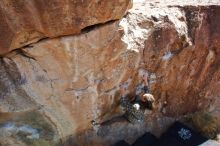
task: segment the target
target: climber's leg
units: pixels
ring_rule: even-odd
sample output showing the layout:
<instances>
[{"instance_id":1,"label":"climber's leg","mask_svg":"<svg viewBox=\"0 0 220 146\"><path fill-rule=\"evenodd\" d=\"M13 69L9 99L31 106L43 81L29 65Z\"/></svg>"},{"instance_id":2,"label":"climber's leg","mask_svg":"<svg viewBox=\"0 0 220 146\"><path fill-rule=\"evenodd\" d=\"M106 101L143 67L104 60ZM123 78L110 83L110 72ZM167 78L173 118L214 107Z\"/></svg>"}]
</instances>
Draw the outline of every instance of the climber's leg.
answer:
<instances>
[{"instance_id":1,"label":"climber's leg","mask_svg":"<svg viewBox=\"0 0 220 146\"><path fill-rule=\"evenodd\" d=\"M144 121L144 111L140 110L141 109L138 110L133 107L131 107L126 111L125 115L124 115L127 120L133 124L135 124L140 123Z\"/></svg>"},{"instance_id":2,"label":"climber's leg","mask_svg":"<svg viewBox=\"0 0 220 146\"><path fill-rule=\"evenodd\" d=\"M146 93L150 93L149 87L145 85L143 88L145 94Z\"/></svg>"}]
</instances>

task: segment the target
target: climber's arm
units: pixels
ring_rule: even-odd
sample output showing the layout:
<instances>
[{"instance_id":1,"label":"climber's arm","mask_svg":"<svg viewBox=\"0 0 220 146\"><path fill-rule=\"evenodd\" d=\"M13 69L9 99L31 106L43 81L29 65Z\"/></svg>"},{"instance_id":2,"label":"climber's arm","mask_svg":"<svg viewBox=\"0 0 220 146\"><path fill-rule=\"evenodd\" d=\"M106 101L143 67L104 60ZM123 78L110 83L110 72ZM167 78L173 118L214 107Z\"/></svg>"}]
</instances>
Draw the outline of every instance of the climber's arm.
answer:
<instances>
[{"instance_id":1,"label":"climber's arm","mask_svg":"<svg viewBox=\"0 0 220 146\"><path fill-rule=\"evenodd\" d=\"M150 92L149 89L148 78L148 74L144 74L143 77L144 85L143 89L144 93L149 93Z\"/></svg>"}]
</instances>

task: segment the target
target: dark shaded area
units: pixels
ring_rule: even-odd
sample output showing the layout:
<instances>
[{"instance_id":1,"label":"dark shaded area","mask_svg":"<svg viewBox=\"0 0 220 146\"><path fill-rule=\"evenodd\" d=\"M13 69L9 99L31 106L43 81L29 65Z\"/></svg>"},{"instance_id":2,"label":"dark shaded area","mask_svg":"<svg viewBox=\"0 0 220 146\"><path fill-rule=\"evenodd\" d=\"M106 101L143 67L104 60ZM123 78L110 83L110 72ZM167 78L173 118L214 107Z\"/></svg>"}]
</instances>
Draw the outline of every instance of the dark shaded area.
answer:
<instances>
[{"instance_id":1,"label":"dark shaded area","mask_svg":"<svg viewBox=\"0 0 220 146\"><path fill-rule=\"evenodd\" d=\"M185 125L179 122L175 122L161 137L162 140L165 141L167 140L164 139L168 139L167 141L177 141L183 145L188 146L197 146L207 141L208 139L202 136ZM165 145L164 145L162 146L167 146Z\"/></svg>"},{"instance_id":2,"label":"dark shaded area","mask_svg":"<svg viewBox=\"0 0 220 146\"><path fill-rule=\"evenodd\" d=\"M146 133L135 141L133 145L132 143L132 146L145 146L148 145L146 146L154 145L158 140L155 136L148 132Z\"/></svg>"},{"instance_id":3,"label":"dark shaded area","mask_svg":"<svg viewBox=\"0 0 220 146\"><path fill-rule=\"evenodd\" d=\"M88 26L82 29L81 28L81 33L86 33L93 30L98 29L98 28L103 26L106 25L110 25L115 22L119 20L111 20L109 21L108 21L104 23L100 23Z\"/></svg>"},{"instance_id":4,"label":"dark shaded area","mask_svg":"<svg viewBox=\"0 0 220 146\"><path fill-rule=\"evenodd\" d=\"M126 141L122 140L118 142L113 146L130 146Z\"/></svg>"},{"instance_id":5,"label":"dark shaded area","mask_svg":"<svg viewBox=\"0 0 220 146\"><path fill-rule=\"evenodd\" d=\"M188 32L186 33L188 33L191 40L193 44L195 44L195 40L196 30L198 28L199 24L198 16L199 14L199 9L198 7L188 6L186 7L181 8L185 11L186 20L188 28Z\"/></svg>"},{"instance_id":6,"label":"dark shaded area","mask_svg":"<svg viewBox=\"0 0 220 146\"><path fill-rule=\"evenodd\" d=\"M136 140L132 146L197 146L207 141L208 139L200 135L185 125L179 122L175 122L160 138L161 139L157 139L155 136L148 132ZM115 144L115 146L126 146L126 142L122 140Z\"/></svg>"}]
</instances>

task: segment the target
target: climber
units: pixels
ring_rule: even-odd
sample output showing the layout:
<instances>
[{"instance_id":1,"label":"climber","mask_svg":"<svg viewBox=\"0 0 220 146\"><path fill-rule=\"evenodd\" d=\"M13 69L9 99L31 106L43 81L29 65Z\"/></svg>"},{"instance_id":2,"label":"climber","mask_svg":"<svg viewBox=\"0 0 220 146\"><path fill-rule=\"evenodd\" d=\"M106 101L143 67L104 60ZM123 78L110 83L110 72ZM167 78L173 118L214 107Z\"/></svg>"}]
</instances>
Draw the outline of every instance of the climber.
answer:
<instances>
[{"instance_id":1,"label":"climber","mask_svg":"<svg viewBox=\"0 0 220 146\"><path fill-rule=\"evenodd\" d=\"M150 94L149 86L148 81L149 83L148 78L148 73L145 73L143 76L143 84L142 84L138 86L137 86L135 94L133 101L133 102L138 103L140 104L143 109L147 109L152 110L154 107L154 102L155 100L152 94Z\"/></svg>"},{"instance_id":2,"label":"climber","mask_svg":"<svg viewBox=\"0 0 220 146\"><path fill-rule=\"evenodd\" d=\"M120 104L123 109L125 112L124 116L127 120L133 124L139 123L140 122L144 120L144 111L140 109L140 104L136 103L133 104L128 98L126 95L126 89L122 84L120 87L121 96L120 100Z\"/></svg>"},{"instance_id":3,"label":"climber","mask_svg":"<svg viewBox=\"0 0 220 146\"><path fill-rule=\"evenodd\" d=\"M135 123L140 122L144 120L144 113L145 109L150 109L151 111L154 107L154 100L155 102L153 95L149 94L148 79L148 75L146 72L143 76L144 87L143 85L138 86L136 90L136 94L133 99L129 100L127 96L126 95L126 87L122 85L120 85L120 90L121 96L120 103L121 107L125 110L125 116L131 123Z\"/></svg>"}]
</instances>

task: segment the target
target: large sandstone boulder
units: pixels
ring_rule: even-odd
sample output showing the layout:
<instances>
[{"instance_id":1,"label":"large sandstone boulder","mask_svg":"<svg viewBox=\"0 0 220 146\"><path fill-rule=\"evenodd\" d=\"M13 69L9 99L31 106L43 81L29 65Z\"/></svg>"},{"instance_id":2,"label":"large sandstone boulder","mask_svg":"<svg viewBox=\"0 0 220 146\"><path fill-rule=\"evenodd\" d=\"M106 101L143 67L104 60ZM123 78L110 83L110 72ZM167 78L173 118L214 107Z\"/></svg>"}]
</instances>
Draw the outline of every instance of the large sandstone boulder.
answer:
<instances>
[{"instance_id":1,"label":"large sandstone boulder","mask_svg":"<svg viewBox=\"0 0 220 146\"><path fill-rule=\"evenodd\" d=\"M0 3L0 35L1 33L0 42L0 54L4 54L14 49L19 48L47 37L52 38L60 36L68 35L73 34L79 34L83 28L93 25L98 24L104 23L110 21L119 19L123 16L130 5L130 0L73 0L75 1L69 0L65 1L59 0L47 0L49 1L41 0L2 0Z\"/></svg>"},{"instance_id":2,"label":"large sandstone boulder","mask_svg":"<svg viewBox=\"0 0 220 146\"><path fill-rule=\"evenodd\" d=\"M218 40L220 37L220 29L218 29L217 25L220 20L216 19L220 13L218 6L212 6L208 7L201 7L197 8L193 7L185 7L181 9L185 12L185 17L179 18L180 19L185 19L187 26L188 35L190 42L187 42L187 35L177 35L177 32L169 21L162 24L164 25L155 27L145 44L143 61L145 62L146 68L157 75L158 79L153 90L160 103L166 103L162 109L165 115L171 116L172 115L179 115L184 114L208 107L212 110L219 108L219 104L211 104L211 102L217 102L220 95L219 91L220 87L217 83L218 81L219 72L218 63L220 58L218 46L220 45Z\"/></svg>"},{"instance_id":3,"label":"large sandstone boulder","mask_svg":"<svg viewBox=\"0 0 220 146\"><path fill-rule=\"evenodd\" d=\"M131 143L135 141L137 137L149 130L159 136L166 127L176 120L203 109L208 117L217 117L216 124L220 113L220 90L219 81L220 71L219 66L220 58L219 45L220 31L218 27L220 15L219 6L186 6L178 7L167 4L145 2L135 4L125 17L118 21L110 22L87 29L80 34L62 37L45 39L39 42L9 53L0 59L0 143L4 145L24 145L45 146L57 144L64 146L78 145L83 146L96 145L94 146L112 145L116 140L125 139ZM145 122L139 125L132 125L120 116L121 112L118 104L119 100L118 87L120 83L127 83L129 94L133 95L137 86L141 83L141 76L143 72L150 72L150 88L156 99L156 108L153 112L147 111ZM194 126L199 127L203 126L204 122L196 122L204 116L199 115L197 119L192 119ZM207 124L205 129L199 132L212 132ZM219 133L217 124L216 125L215 133ZM95 126L95 122L103 124Z\"/></svg>"},{"instance_id":4,"label":"large sandstone boulder","mask_svg":"<svg viewBox=\"0 0 220 146\"><path fill-rule=\"evenodd\" d=\"M126 46L121 39L124 31L119 27L118 22L112 22L80 35L53 39L47 39L31 46L11 53L1 59L1 95L0 112L7 113L19 112L23 113L33 111L39 112L51 120L60 138L64 138L70 135L75 134L92 127L91 120L101 120L103 114L105 115L112 108L116 108L116 106L119 96L115 96L119 83L127 79L134 74L138 63L138 53L132 52L126 49Z\"/></svg>"}]
</instances>

